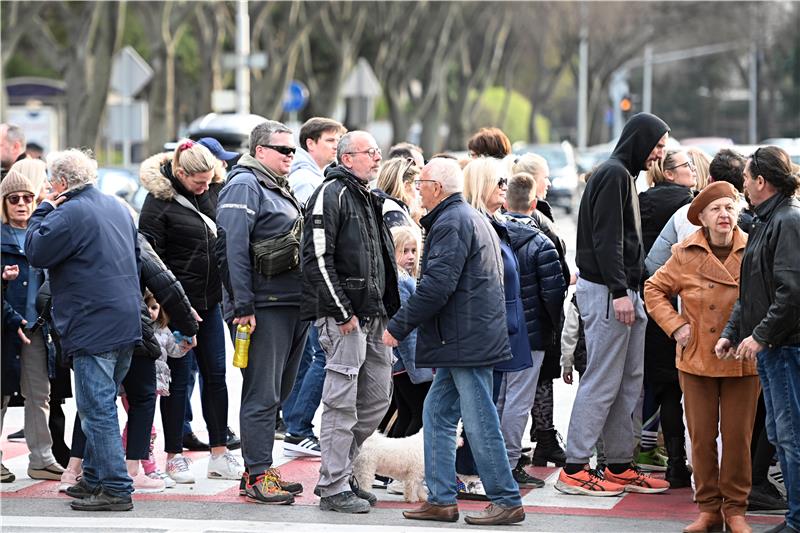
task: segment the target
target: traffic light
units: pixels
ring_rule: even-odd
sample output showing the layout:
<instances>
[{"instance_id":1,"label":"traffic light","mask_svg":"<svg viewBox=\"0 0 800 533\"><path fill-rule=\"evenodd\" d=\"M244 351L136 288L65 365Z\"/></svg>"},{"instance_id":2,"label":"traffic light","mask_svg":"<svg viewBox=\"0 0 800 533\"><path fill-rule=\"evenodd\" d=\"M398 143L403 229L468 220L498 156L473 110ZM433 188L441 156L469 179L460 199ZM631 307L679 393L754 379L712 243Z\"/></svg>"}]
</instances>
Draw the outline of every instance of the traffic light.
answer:
<instances>
[{"instance_id":1,"label":"traffic light","mask_svg":"<svg viewBox=\"0 0 800 533\"><path fill-rule=\"evenodd\" d=\"M619 104L620 110L624 113L629 113L632 109L632 101L629 95L624 95L620 100Z\"/></svg>"}]
</instances>

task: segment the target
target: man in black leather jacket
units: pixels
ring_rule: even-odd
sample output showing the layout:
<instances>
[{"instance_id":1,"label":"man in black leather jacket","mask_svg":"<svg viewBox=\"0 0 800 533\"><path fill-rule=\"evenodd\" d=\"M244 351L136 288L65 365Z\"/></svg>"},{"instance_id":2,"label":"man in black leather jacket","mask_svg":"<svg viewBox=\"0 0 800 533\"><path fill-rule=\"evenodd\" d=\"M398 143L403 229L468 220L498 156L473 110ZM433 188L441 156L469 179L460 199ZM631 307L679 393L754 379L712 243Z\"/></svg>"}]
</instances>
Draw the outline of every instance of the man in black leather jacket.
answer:
<instances>
[{"instance_id":1,"label":"man in black leather jacket","mask_svg":"<svg viewBox=\"0 0 800 533\"><path fill-rule=\"evenodd\" d=\"M784 523L768 531L785 533L800 531L800 449L797 439L800 429L800 256L797 245L800 240L800 202L794 197L800 178L792 170L792 163L787 153L778 147L768 146L755 151L746 164L744 186L756 213L741 266L740 295L725 329L715 348L719 358L757 359L757 365L762 384L767 416L766 422L768 439L777 449L786 488L789 507Z\"/></svg>"}]
</instances>

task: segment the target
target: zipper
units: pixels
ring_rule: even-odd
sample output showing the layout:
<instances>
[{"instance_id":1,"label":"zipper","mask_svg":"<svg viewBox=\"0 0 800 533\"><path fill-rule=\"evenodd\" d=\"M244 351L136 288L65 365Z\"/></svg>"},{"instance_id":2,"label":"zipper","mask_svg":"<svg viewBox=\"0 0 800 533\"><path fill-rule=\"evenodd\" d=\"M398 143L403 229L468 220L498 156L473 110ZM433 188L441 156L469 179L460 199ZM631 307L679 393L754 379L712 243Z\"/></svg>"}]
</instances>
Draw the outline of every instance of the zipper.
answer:
<instances>
[{"instance_id":1,"label":"zipper","mask_svg":"<svg viewBox=\"0 0 800 533\"><path fill-rule=\"evenodd\" d=\"M202 297L203 299L205 309L209 308L207 299L207 295L208 287L210 276L210 251L211 245L209 235L209 229L205 223L202 223L205 231L206 243L207 246L206 251L207 269L207 273L205 277L205 281L203 293ZM194 202L197 209L201 211L196 195L193 195Z\"/></svg>"},{"instance_id":2,"label":"zipper","mask_svg":"<svg viewBox=\"0 0 800 533\"><path fill-rule=\"evenodd\" d=\"M610 298L611 294L609 291L607 294L606 314L605 319L608 320L609 318L609 314Z\"/></svg>"}]
</instances>

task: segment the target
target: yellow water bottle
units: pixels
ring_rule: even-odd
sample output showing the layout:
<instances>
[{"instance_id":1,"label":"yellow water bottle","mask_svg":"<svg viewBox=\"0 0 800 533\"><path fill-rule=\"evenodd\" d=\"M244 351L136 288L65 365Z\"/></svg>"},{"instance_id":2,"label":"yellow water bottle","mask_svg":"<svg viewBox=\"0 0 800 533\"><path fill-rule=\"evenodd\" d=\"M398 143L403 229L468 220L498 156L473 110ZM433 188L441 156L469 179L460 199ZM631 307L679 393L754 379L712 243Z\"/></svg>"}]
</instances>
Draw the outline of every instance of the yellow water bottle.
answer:
<instances>
[{"instance_id":1,"label":"yellow water bottle","mask_svg":"<svg viewBox=\"0 0 800 533\"><path fill-rule=\"evenodd\" d=\"M233 361L233 365L238 368L246 368L248 364L248 356L250 341L250 325L238 325L236 331L234 347L235 347Z\"/></svg>"}]
</instances>

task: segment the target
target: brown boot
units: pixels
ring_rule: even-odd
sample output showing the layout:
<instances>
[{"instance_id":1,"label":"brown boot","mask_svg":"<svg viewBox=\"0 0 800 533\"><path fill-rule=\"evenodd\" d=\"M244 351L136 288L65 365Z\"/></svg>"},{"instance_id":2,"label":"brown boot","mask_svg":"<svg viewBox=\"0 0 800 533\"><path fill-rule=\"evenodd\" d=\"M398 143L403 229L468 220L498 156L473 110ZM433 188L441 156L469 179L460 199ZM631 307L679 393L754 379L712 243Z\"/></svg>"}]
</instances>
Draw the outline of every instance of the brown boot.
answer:
<instances>
[{"instance_id":1,"label":"brown boot","mask_svg":"<svg viewBox=\"0 0 800 533\"><path fill-rule=\"evenodd\" d=\"M459 513L457 504L447 505L437 505L425 502L418 509L403 512L403 516L408 519L441 521L446 522L456 522L459 518Z\"/></svg>"},{"instance_id":2,"label":"brown boot","mask_svg":"<svg viewBox=\"0 0 800 533\"><path fill-rule=\"evenodd\" d=\"M727 526L727 531L734 533L752 533L752 529L747 523L743 515L734 515L726 517L725 521Z\"/></svg>"},{"instance_id":3,"label":"brown boot","mask_svg":"<svg viewBox=\"0 0 800 533\"><path fill-rule=\"evenodd\" d=\"M472 525L501 525L517 523L525 520L525 512L523 506L507 507L501 507L490 503L480 515L465 516L465 522Z\"/></svg>"},{"instance_id":4,"label":"brown boot","mask_svg":"<svg viewBox=\"0 0 800 533\"><path fill-rule=\"evenodd\" d=\"M701 512L698 518L692 523L683 529L683 533L696 533L719 532L723 531L723 526L724 522L722 514L719 512L714 513L708 512Z\"/></svg>"}]
</instances>

